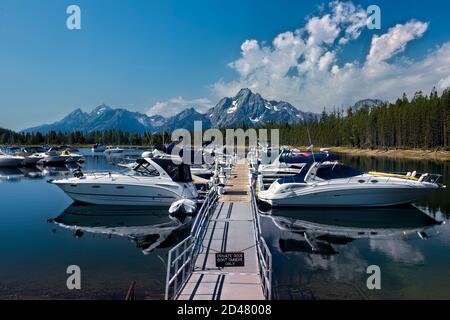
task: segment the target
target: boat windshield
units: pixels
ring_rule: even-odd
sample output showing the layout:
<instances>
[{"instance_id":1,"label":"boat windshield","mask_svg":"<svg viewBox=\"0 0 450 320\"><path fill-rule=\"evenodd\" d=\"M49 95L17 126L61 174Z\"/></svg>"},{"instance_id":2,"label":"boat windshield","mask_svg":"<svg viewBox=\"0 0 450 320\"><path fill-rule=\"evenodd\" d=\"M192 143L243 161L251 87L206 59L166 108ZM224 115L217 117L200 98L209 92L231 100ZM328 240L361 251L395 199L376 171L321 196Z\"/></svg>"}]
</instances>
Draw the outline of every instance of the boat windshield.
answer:
<instances>
[{"instance_id":1,"label":"boat windshield","mask_svg":"<svg viewBox=\"0 0 450 320\"><path fill-rule=\"evenodd\" d=\"M351 167L338 163L332 163L330 164L322 164L318 169L316 173L316 177L326 180L336 179L349 178L364 174L360 171Z\"/></svg>"},{"instance_id":2,"label":"boat windshield","mask_svg":"<svg viewBox=\"0 0 450 320\"><path fill-rule=\"evenodd\" d=\"M157 159L153 159L153 161L161 167L171 178L174 182L191 182L192 178L190 168L189 166L183 163L178 164L173 162L171 159L167 159L159 158Z\"/></svg>"},{"instance_id":3,"label":"boat windshield","mask_svg":"<svg viewBox=\"0 0 450 320\"><path fill-rule=\"evenodd\" d=\"M136 165L133 169L128 172L129 175L141 176L154 177L159 176L159 173L150 163L146 162L144 163L140 163Z\"/></svg>"}]
</instances>

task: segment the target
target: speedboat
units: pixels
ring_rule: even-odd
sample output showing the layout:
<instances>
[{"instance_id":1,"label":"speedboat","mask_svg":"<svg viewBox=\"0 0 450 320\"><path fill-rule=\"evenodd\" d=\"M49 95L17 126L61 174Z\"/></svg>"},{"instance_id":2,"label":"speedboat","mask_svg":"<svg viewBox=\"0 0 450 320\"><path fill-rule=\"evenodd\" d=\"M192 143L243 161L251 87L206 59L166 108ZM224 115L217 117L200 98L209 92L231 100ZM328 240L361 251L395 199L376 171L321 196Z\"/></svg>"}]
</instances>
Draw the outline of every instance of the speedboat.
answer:
<instances>
[{"instance_id":1,"label":"speedboat","mask_svg":"<svg viewBox=\"0 0 450 320\"><path fill-rule=\"evenodd\" d=\"M49 151L40 154L36 154L35 157L37 157L41 156L43 158L37 162L38 164L53 165L61 165L65 163L67 159L67 157L62 155L61 152L51 149L49 149Z\"/></svg>"},{"instance_id":2,"label":"speedboat","mask_svg":"<svg viewBox=\"0 0 450 320\"><path fill-rule=\"evenodd\" d=\"M272 163L268 164L261 164L258 168L258 172L266 183L271 183L278 179L298 175L307 162L317 161L319 162L330 156L326 152L316 153L307 152L305 153L295 152L292 150L285 149L278 155Z\"/></svg>"},{"instance_id":3,"label":"speedboat","mask_svg":"<svg viewBox=\"0 0 450 320\"><path fill-rule=\"evenodd\" d=\"M63 151L70 151L72 153L79 152L79 149L76 148L72 146L66 145L62 145L58 147L58 150Z\"/></svg>"},{"instance_id":4,"label":"speedboat","mask_svg":"<svg viewBox=\"0 0 450 320\"><path fill-rule=\"evenodd\" d=\"M68 163L73 163L85 161L83 156L79 154L73 153L67 150L63 151L57 151L51 148L46 153L42 154L36 154L35 157L37 157L42 156L43 158L37 162L38 164L53 165L62 165Z\"/></svg>"},{"instance_id":5,"label":"speedboat","mask_svg":"<svg viewBox=\"0 0 450 320\"><path fill-rule=\"evenodd\" d=\"M26 166L33 166L35 165L45 157L45 149L41 147L25 147L21 149L20 155L25 157L24 158L23 165Z\"/></svg>"},{"instance_id":6,"label":"speedboat","mask_svg":"<svg viewBox=\"0 0 450 320\"><path fill-rule=\"evenodd\" d=\"M27 166L32 166L36 165L45 158L45 154L41 153L35 153L28 156L26 156L23 162L24 165Z\"/></svg>"},{"instance_id":7,"label":"speedboat","mask_svg":"<svg viewBox=\"0 0 450 320\"><path fill-rule=\"evenodd\" d=\"M104 152L106 149L104 145L97 143L96 144L92 146L91 151L94 152Z\"/></svg>"},{"instance_id":8,"label":"speedboat","mask_svg":"<svg viewBox=\"0 0 450 320\"><path fill-rule=\"evenodd\" d=\"M74 172L75 177L61 180L50 180L49 182L56 185L75 201L93 204L106 205L154 206L169 206L175 201L182 199L187 199L196 200L198 195L195 187L193 183L189 166L181 162L174 159L154 159L147 158L143 159L138 159L135 165L130 169L125 169L124 172L114 173L100 173L84 174L79 171Z\"/></svg>"},{"instance_id":9,"label":"speedboat","mask_svg":"<svg viewBox=\"0 0 450 320\"><path fill-rule=\"evenodd\" d=\"M209 180L214 174L214 169L212 165L208 165L205 161L204 155L200 151L192 149L187 148L180 151L181 155L174 155L163 152L161 149L167 150L168 147L164 147L158 146L160 148L156 148L152 151L146 151L141 154L141 158L161 158L178 159L190 164L191 175ZM134 165L129 163L127 164L118 164L119 166L128 167ZM196 163L196 157L200 158L200 163Z\"/></svg>"},{"instance_id":10,"label":"speedboat","mask_svg":"<svg viewBox=\"0 0 450 320\"><path fill-rule=\"evenodd\" d=\"M446 187L437 183L441 175L423 174L418 177L416 172L404 175L373 172L365 173L337 162L327 162L308 163L304 166L298 175L277 180L266 190L261 191L257 194L260 200L272 206L331 207L378 207L399 205L410 203L431 191Z\"/></svg>"},{"instance_id":11,"label":"speedboat","mask_svg":"<svg viewBox=\"0 0 450 320\"><path fill-rule=\"evenodd\" d=\"M21 165L25 158L21 156L6 154L2 152L0 152L0 167L16 167Z\"/></svg>"},{"instance_id":12,"label":"speedboat","mask_svg":"<svg viewBox=\"0 0 450 320\"><path fill-rule=\"evenodd\" d=\"M141 154L143 152L137 149L129 148L112 147L108 146L104 152L103 152L108 161L115 162L119 159L130 158L134 158L132 159L138 158Z\"/></svg>"},{"instance_id":13,"label":"speedboat","mask_svg":"<svg viewBox=\"0 0 450 320\"><path fill-rule=\"evenodd\" d=\"M125 149L117 147L113 147L109 146L104 150L104 154L107 156L109 156L122 155L125 151Z\"/></svg>"},{"instance_id":14,"label":"speedboat","mask_svg":"<svg viewBox=\"0 0 450 320\"><path fill-rule=\"evenodd\" d=\"M65 162L68 163L75 163L84 162L84 156L80 154L74 153L72 151L68 150L65 150L61 152L61 155L67 157L67 158Z\"/></svg>"}]
</instances>

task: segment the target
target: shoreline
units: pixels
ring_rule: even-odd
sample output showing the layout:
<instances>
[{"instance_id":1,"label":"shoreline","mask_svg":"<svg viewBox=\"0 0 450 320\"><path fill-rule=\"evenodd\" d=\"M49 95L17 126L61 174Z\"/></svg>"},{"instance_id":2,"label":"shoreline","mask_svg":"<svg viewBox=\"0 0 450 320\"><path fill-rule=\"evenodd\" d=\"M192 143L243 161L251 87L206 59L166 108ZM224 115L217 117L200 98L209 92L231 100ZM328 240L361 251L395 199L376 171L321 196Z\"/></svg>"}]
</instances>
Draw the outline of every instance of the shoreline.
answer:
<instances>
[{"instance_id":1,"label":"shoreline","mask_svg":"<svg viewBox=\"0 0 450 320\"><path fill-rule=\"evenodd\" d=\"M408 149L365 149L349 147L324 147L332 152L359 156L378 157L382 157L394 159L430 160L445 162L450 161L450 151L438 150ZM145 149L151 148L151 145L115 145L114 147ZM79 148L91 148L92 144L73 144L72 147ZM291 146L297 149L304 150L308 147L302 146ZM31 147L36 145L17 145L23 147ZM321 148L320 147L313 148L317 151ZM1 148L5 145L0 145Z\"/></svg>"},{"instance_id":2,"label":"shoreline","mask_svg":"<svg viewBox=\"0 0 450 320\"><path fill-rule=\"evenodd\" d=\"M420 160L432 160L445 162L450 160L450 151L442 151L444 150L436 151L431 150L411 149L365 149L346 147L329 147L330 151L333 152L345 154L349 154L358 156L381 157L390 158Z\"/></svg>"}]
</instances>

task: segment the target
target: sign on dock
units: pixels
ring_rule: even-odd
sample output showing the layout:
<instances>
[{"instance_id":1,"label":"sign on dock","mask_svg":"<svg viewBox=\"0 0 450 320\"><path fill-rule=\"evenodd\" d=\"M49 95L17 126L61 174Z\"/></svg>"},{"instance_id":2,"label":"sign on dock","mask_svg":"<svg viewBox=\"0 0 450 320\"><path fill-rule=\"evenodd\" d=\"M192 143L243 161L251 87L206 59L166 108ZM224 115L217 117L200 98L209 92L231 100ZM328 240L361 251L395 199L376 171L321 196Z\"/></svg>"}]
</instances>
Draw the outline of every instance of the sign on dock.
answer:
<instances>
[{"instance_id":1,"label":"sign on dock","mask_svg":"<svg viewBox=\"0 0 450 320\"><path fill-rule=\"evenodd\" d=\"M215 254L216 262L216 267L220 268L229 267L244 267L245 265L244 252L231 252L227 253L217 253Z\"/></svg>"}]
</instances>

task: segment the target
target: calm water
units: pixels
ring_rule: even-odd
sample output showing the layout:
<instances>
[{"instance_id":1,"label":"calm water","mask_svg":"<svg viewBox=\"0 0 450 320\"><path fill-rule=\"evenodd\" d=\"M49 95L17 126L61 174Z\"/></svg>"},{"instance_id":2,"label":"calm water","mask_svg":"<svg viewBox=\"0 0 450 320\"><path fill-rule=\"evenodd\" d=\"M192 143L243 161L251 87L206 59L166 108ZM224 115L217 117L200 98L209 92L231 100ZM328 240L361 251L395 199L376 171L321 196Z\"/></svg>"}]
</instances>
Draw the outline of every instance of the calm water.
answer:
<instances>
[{"instance_id":1,"label":"calm water","mask_svg":"<svg viewBox=\"0 0 450 320\"><path fill-rule=\"evenodd\" d=\"M88 206L73 205L71 200L55 186L45 182L52 176L56 177L69 174L68 168L24 169L0 169L0 253L0 299L29 298L81 298L122 299L132 280L136 281L136 298L162 299L165 285L167 251L175 244L186 236L188 221L182 223L169 219L167 210L131 209L126 207ZM85 171L106 171L119 170L116 166L109 164L103 156L92 156L89 150L80 150L86 155L86 161L82 166ZM80 266L82 274L82 290L69 291L66 287L66 267L74 264Z\"/></svg>"},{"instance_id":2,"label":"calm water","mask_svg":"<svg viewBox=\"0 0 450 320\"><path fill-rule=\"evenodd\" d=\"M450 299L450 228L448 222L450 215L450 195L448 190L433 193L416 204L417 208L411 207L380 209L356 209L352 210L312 209L272 210L271 215L263 216L261 221L264 234L273 255L274 283L275 297L284 299ZM343 156L344 162L365 171L375 170L379 171L402 172L410 171L440 173L445 178L441 181L450 186L450 164L429 161L389 160L377 158ZM381 269L381 290L371 291L367 289L366 282L367 278L366 269L370 265L378 265Z\"/></svg>"},{"instance_id":3,"label":"calm water","mask_svg":"<svg viewBox=\"0 0 450 320\"><path fill-rule=\"evenodd\" d=\"M171 247L186 236L189 224L188 220L182 222L170 220L166 210L154 210L119 207L73 205L70 199L55 186L46 183L50 176L56 177L70 174L68 168L0 169L0 299L29 298L51 299L60 298L122 299L131 281L135 280L137 299L163 299L167 253ZM446 191L431 195L419 203L420 210L413 207L377 210L291 210L275 211L262 217L263 231L274 257L274 295L280 299L367 298L450 298L450 232L448 224L437 224L450 218L450 196ZM449 165L422 161L393 161L365 158L344 158L345 162L364 170L411 171L442 173L446 184L450 185ZM87 155L83 171L108 171L119 170L102 156L92 156L89 150L80 150ZM82 272L82 291L69 291L66 287L66 267L73 264L80 265ZM366 289L366 266L379 265L382 271L382 290L375 292Z\"/></svg>"}]
</instances>

